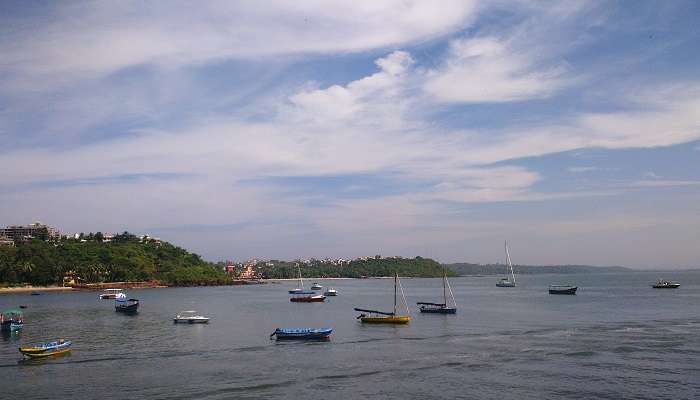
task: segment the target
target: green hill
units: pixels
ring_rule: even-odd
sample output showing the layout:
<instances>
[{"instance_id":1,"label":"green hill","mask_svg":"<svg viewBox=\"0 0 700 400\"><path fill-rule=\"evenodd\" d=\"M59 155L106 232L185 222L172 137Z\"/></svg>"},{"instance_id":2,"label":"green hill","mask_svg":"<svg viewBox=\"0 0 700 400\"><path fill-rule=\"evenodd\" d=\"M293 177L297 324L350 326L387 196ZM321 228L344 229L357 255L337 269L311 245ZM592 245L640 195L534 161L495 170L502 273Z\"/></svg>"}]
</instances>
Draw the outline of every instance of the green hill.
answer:
<instances>
[{"instance_id":1,"label":"green hill","mask_svg":"<svg viewBox=\"0 0 700 400\"><path fill-rule=\"evenodd\" d=\"M616 266L602 266L602 267L582 265L562 265L542 266L520 265L514 265L513 267L515 274L533 274L556 273L562 274L571 273L611 272L630 272L631 270L627 268ZM506 264L482 264L460 263L454 263L452 264L445 264L446 267L453 271L458 275L506 275L510 273Z\"/></svg>"},{"instance_id":2,"label":"green hill","mask_svg":"<svg viewBox=\"0 0 700 400\"><path fill-rule=\"evenodd\" d=\"M417 257L412 259L404 258L372 258L364 260L359 259L340 265L336 265L315 261L308 264L300 263L303 277L312 278L317 277L340 278L338 277L351 278L372 277L393 276L395 272L404 277L438 277L443 275L443 267L437 262L431 259ZM272 279L296 278L298 275L297 262L271 261L272 266L262 263L258 265L259 269L264 277ZM448 276L454 276L453 271L447 270Z\"/></svg>"}]
</instances>

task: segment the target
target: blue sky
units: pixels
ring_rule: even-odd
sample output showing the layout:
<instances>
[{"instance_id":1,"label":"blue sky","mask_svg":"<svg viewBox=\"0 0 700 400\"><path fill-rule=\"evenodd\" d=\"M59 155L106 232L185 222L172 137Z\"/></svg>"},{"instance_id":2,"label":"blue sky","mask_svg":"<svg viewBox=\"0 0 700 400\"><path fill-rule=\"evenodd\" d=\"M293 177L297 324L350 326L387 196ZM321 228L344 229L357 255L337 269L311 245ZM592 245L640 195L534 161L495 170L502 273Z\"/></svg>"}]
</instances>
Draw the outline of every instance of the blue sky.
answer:
<instances>
[{"instance_id":1,"label":"blue sky","mask_svg":"<svg viewBox=\"0 0 700 400\"><path fill-rule=\"evenodd\" d=\"M2 2L0 29L0 225L44 221L66 232L126 230L158 236L213 259L351 257L374 254L432 257L445 262L502 262L502 242L508 239L515 263L624 265L639 268L700 267L700 52L699 3L692 1L557 2L397 1L379 2L167 2Z\"/></svg>"}]
</instances>

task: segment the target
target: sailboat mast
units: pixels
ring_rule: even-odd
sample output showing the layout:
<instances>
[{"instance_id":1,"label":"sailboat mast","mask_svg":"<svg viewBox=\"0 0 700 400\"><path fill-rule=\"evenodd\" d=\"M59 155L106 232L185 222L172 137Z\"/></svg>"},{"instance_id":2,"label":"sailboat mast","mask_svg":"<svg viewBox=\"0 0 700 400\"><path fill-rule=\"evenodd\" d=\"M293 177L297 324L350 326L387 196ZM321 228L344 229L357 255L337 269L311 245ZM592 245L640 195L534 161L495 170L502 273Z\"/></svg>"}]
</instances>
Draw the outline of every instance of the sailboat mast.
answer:
<instances>
[{"instance_id":1,"label":"sailboat mast","mask_svg":"<svg viewBox=\"0 0 700 400\"><path fill-rule=\"evenodd\" d=\"M298 265L297 264L298 268L299 278L299 282L300 288L303 288L303 281L301 273L300 266Z\"/></svg>"},{"instance_id":2,"label":"sailboat mast","mask_svg":"<svg viewBox=\"0 0 700 400\"><path fill-rule=\"evenodd\" d=\"M443 269L443 297L444 301L442 302L446 305L445 306L447 305L446 296L446 272L444 268Z\"/></svg>"},{"instance_id":3,"label":"sailboat mast","mask_svg":"<svg viewBox=\"0 0 700 400\"><path fill-rule=\"evenodd\" d=\"M510 268L513 281L515 284L515 277L513 268L507 244L507 241L505 241L505 249L507 258L507 262Z\"/></svg>"},{"instance_id":4,"label":"sailboat mast","mask_svg":"<svg viewBox=\"0 0 700 400\"><path fill-rule=\"evenodd\" d=\"M398 274L396 271L395 275L394 290L394 315L396 315L397 311L397 286Z\"/></svg>"}]
</instances>

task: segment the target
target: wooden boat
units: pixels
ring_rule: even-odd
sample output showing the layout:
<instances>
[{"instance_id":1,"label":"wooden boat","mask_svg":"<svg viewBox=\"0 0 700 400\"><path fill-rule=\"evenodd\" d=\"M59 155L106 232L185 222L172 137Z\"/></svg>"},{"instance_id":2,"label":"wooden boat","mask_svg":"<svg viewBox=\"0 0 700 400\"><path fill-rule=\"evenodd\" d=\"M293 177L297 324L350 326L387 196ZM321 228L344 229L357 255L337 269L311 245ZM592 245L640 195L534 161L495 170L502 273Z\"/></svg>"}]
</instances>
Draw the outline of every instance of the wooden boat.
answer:
<instances>
[{"instance_id":1,"label":"wooden boat","mask_svg":"<svg viewBox=\"0 0 700 400\"><path fill-rule=\"evenodd\" d=\"M679 287L680 287L680 283L674 283L667 281L663 280L659 280L657 283L652 286L653 288L660 289L675 289Z\"/></svg>"},{"instance_id":2,"label":"wooden boat","mask_svg":"<svg viewBox=\"0 0 700 400\"><path fill-rule=\"evenodd\" d=\"M330 288L324 292L324 296L336 296L338 295L338 291L337 290L333 288Z\"/></svg>"},{"instance_id":3,"label":"wooden boat","mask_svg":"<svg viewBox=\"0 0 700 400\"><path fill-rule=\"evenodd\" d=\"M17 309L11 309L3 311L0 315L0 331L5 332L15 332L21 330L23 327L23 314L21 310Z\"/></svg>"},{"instance_id":4,"label":"wooden boat","mask_svg":"<svg viewBox=\"0 0 700 400\"><path fill-rule=\"evenodd\" d=\"M288 293L291 294L297 294L303 292L304 292L303 286L303 281L301 273L300 267L297 263L298 271L298 287L294 289L289 290Z\"/></svg>"},{"instance_id":5,"label":"wooden boat","mask_svg":"<svg viewBox=\"0 0 700 400\"><path fill-rule=\"evenodd\" d=\"M138 313L139 301L140 300L132 298L128 299L124 293L119 293L115 300L115 311L130 314Z\"/></svg>"},{"instance_id":6,"label":"wooden boat","mask_svg":"<svg viewBox=\"0 0 700 400\"><path fill-rule=\"evenodd\" d=\"M277 328L270 336L270 338L276 337L276 340L301 340L322 341L329 340L333 330L332 328Z\"/></svg>"},{"instance_id":7,"label":"wooden boat","mask_svg":"<svg viewBox=\"0 0 700 400\"><path fill-rule=\"evenodd\" d=\"M317 292L307 291L300 292L294 293L290 299L291 302L324 302L326 297L326 296L315 293Z\"/></svg>"},{"instance_id":8,"label":"wooden boat","mask_svg":"<svg viewBox=\"0 0 700 400\"><path fill-rule=\"evenodd\" d=\"M105 289L103 293L99 295L100 300L101 299L116 299L117 295L120 293L122 293L122 289Z\"/></svg>"},{"instance_id":9,"label":"wooden boat","mask_svg":"<svg viewBox=\"0 0 700 400\"><path fill-rule=\"evenodd\" d=\"M314 283L311 287L310 289L313 290L320 290L324 287L323 286L317 283Z\"/></svg>"},{"instance_id":10,"label":"wooden boat","mask_svg":"<svg viewBox=\"0 0 700 400\"><path fill-rule=\"evenodd\" d=\"M31 347L20 347L19 350L24 356L31 358L44 358L52 356L55 356L67 353L71 351L72 342L61 339L51 342L39 344Z\"/></svg>"},{"instance_id":11,"label":"wooden boat","mask_svg":"<svg viewBox=\"0 0 700 400\"><path fill-rule=\"evenodd\" d=\"M577 286L567 285L550 285L549 288L549 294L568 295L575 295L577 290Z\"/></svg>"},{"instance_id":12,"label":"wooden boat","mask_svg":"<svg viewBox=\"0 0 700 400\"><path fill-rule=\"evenodd\" d=\"M196 314L196 311L183 311L177 315L173 318L174 323L199 324L204 324L209 322L209 318Z\"/></svg>"},{"instance_id":13,"label":"wooden boat","mask_svg":"<svg viewBox=\"0 0 700 400\"><path fill-rule=\"evenodd\" d=\"M507 240L505 243L506 260L508 265L510 269L512 279L507 277L503 278L498 282L496 284L497 287L516 287L516 283L513 266L511 261L507 244Z\"/></svg>"},{"instance_id":14,"label":"wooden boat","mask_svg":"<svg viewBox=\"0 0 700 400\"><path fill-rule=\"evenodd\" d=\"M411 319L410 315L397 315L397 287L400 287L407 313L410 314L403 291L403 289L398 278L398 273L395 273L394 286L394 309L391 313L374 310L354 308L355 311L362 312L357 318L363 323L386 324L405 324L409 323Z\"/></svg>"},{"instance_id":15,"label":"wooden boat","mask_svg":"<svg viewBox=\"0 0 700 400\"><path fill-rule=\"evenodd\" d=\"M450 286L446 276L446 271L443 267L443 303L423 302L418 302L417 304L421 313L451 314L456 314L456 302ZM447 297L446 295L448 288L451 295L452 302L454 306L450 308L447 303Z\"/></svg>"}]
</instances>

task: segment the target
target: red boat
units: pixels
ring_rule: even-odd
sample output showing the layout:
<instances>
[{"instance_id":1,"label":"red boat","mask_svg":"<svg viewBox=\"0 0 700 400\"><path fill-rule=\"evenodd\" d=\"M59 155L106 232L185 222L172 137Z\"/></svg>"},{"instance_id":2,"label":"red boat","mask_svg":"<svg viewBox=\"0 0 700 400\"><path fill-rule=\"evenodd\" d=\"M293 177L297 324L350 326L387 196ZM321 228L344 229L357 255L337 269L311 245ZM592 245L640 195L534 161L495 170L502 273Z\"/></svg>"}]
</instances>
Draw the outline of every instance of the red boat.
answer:
<instances>
[{"instance_id":1,"label":"red boat","mask_svg":"<svg viewBox=\"0 0 700 400\"><path fill-rule=\"evenodd\" d=\"M294 293L290 299L291 302L324 302L326 297L326 296L320 294L316 294L316 292L304 291Z\"/></svg>"}]
</instances>

